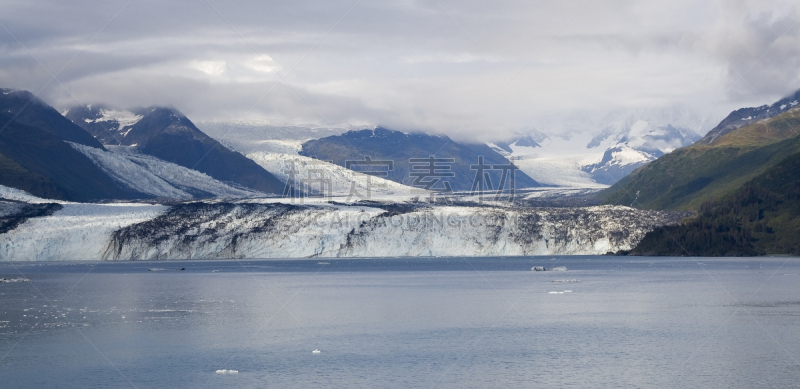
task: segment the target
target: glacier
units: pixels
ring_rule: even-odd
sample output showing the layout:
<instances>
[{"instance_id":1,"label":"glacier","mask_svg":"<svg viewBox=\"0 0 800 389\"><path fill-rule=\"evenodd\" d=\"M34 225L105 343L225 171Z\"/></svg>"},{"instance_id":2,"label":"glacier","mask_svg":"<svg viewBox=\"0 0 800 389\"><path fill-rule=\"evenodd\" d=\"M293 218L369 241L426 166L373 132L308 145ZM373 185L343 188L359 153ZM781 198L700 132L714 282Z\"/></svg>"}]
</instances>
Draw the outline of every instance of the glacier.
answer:
<instances>
[{"instance_id":1,"label":"glacier","mask_svg":"<svg viewBox=\"0 0 800 389\"><path fill-rule=\"evenodd\" d=\"M209 201L183 203L171 206L133 203L103 204L62 203L62 208L48 216L30 218L13 230L0 235L0 260L15 261L216 259L241 258L377 257L412 256L508 256L531 255L591 255L631 249L649 231L658 226L677 223L685 215L672 212L639 210L622 206L605 206L562 208L531 208L508 206L440 206L422 202L384 203L374 201L353 203L323 202L304 204L273 200Z\"/></svg>"},{"instance_id":2,"label":"glacier","mask_svg":"<svg viewBox=\"0 0 800 389\"><path fill-rule=\"evenodd\" d=\"M29 219L13 230L0 235L0 260L15 261L51 261L74 260L100 260L112 234L121 228L149 220L168 210L168 206L145 204L126 203L120 204L95 204L61 203L62 209L48 216Z\"/></svg>"},{"instance_id":3,"label":"glacier","mask_svg":"<svg viewBox=\"0 0 800 389\"><path fill-rule=\"evenodd\" d=\"M150 156L137 153L135 146L106 146L108 151L86 146L71 142L66 142L83 154L102 170L118 182L125 186L142 193L158 198L183 200L208 197L233 198L248 198L262 196L265 194L248 189L235 187L230 184L219 181L201 172L191 169Z\"/></svg>"}]
</instances>

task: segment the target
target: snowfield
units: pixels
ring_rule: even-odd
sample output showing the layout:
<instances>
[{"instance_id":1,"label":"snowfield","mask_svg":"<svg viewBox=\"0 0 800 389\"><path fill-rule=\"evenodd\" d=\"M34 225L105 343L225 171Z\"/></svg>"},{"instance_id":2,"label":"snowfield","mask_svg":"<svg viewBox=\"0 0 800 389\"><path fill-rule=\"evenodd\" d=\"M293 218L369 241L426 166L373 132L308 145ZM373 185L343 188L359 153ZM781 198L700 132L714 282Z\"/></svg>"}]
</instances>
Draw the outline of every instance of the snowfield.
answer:
<instances>
[{"instance_id":1,"label":"snowfield","mask_svg":"<svg viewBox=\"0 0 800 389\"><path fill-rule=\"evenodd\" d=\"M287 182L290 178L290 172L294 170L294 179L297 184L304 180L311 190L318 194L324 193L329 196L349 197L358 201L358 196L373 198L381 198L385 196L407 196L424 195L429 192L420 189L408 186L385 179L353 171L335 164L299 155L276 154L264 152L254 152L246 156L251 159L282 181Z\"/></svg>"}]
</instances>

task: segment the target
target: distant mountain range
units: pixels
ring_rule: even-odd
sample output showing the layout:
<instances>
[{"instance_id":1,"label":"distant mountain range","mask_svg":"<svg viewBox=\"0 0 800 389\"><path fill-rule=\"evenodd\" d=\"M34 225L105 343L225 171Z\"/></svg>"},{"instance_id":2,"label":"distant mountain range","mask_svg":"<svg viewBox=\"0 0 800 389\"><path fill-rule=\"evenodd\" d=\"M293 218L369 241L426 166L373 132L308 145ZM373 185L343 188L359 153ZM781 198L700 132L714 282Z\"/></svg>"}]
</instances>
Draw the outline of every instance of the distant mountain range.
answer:
<instances>
[{"instance_id":1,"label":"distant mountain range","mask_svg":"<svg viewBox=\"0 0 800 389\"><path fill-rule=\"evenodd\" d=\"M350 131L341 135L330 136L303 143L300 155L311 157L361 171L369 171L375 167L347 161L365 161L366 156L375 161L392 161L391 171L384 166L385 178L409 186L423 187L422 182L441 181L427 189L436 190L445 190L447 185L454 191L471 191L476 181L477 167L482 157L484 167L478 183L483 190L499 189L503 173L501 166L510 166L512 162L485 144L474 144L458 143L445 136L440 136L417 133L408 134L379 127L373 130ZM515 171L515 188L525 188L542 186L523 172ZM434 163L442 167L433 172L427 167L431 164L420 160L432 157L440 161ZM503 189L511 189L509 175ZM414 176L423 173L433 173L428 177ZM437 176L438 172L450 176Z\"/></svg>"},{"instance_id":2,"label":"distant mountain range","mask_svg":"<svg viewBox=\"0 0 800 389\"><path fill-rule=\"evenodd\" d=\"M39 197L76 201L126 200L135 199L184 199L218 197L231 198L251 197L283 193L284 183L248 158L223 146L197 129L191 121L174 109L161 107L141 108L128 111L98 106L75 107L62 114L26 91L0 89L0 121L3 125L0 135L0 185L21 189Z\"/></svg>"},{"instance_id":3,"label":"distant mountain range","mask_svg":"<svg viewBox=\"0 0 800 389\"><path fill-rule=\"evenodd\" d=\"M798 92L769 106L739 109L733 112L705 137L691 146L674 151L637 170L600 194L607 204L623 204L647 209L700 211L698 215L678 227L657 230L650 234L632 253L654 255L748 255L770 253L800 253L800 199L796 193L800 185L800 174L797 169L800 158L800 109L797 105Z\"/></svg>"},{"instance_id":4,"label":"distant mountain range","mask_svg":"<svg viewBox=\"0 0 800 389\"><path fill-rule=\"evenodd\" d=\"M521 131L513 138L488 144L494 150L512 160L527 174L543 184L570 187L602 187L613 184L637 168L671 151L691 144L701 138L692 128L701 128L700 119L691 116L684 112L673 113L643 111L628 113L614 113L600 118L580 120L564 128L563 124L552 128L548 132L532 129Z\"/></svg>"}]
</instances>

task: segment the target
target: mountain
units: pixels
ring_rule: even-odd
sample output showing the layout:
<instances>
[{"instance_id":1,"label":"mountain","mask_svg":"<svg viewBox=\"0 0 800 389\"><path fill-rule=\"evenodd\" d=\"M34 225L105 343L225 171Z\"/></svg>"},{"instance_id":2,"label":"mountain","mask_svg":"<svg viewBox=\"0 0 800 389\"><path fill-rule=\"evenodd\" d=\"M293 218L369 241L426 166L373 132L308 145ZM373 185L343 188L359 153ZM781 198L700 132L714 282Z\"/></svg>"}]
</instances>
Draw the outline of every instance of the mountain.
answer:
<instances>
[{"instance_id":1,"label":"mountain","mask_svg":"<svg viewBox=\"0 0 800 389\"><path fill-rule=\"evenodd\" d=\"M40 100L28 91L0 88L0 105L3 113L7 114L18 123L45 130L54 134L60 139L96 148L103 149L102 144L90 134L68 120L52 107Z\"/></svg>"},{"instance_id":2,"label":"mountain","mask_svg":"<svg viewBox=\"0 0 800 389\"><path fill-rule=\"evenodd\" d=\"M611 184L615 183L637 168L651 161L656 159L653 155L633 148L628 145L623 143L610 148L605 151L601 160L592 164L582 166L581 170L589 173L596 182L604 184Z\"/></svg>"},{"instance_id":3,"label":"mountain","mask_svg":"<svg viewBox=\"0 0 800 389\"><path fill-rule=\"evenodd\" d=\"M745 183L791 155L800 151L800 106L778 115L729 132L708 143L700 141L691 146L674 151L637 170L600 194L606 204L631 204L640 208L655 209L698 210L704 201L718 199L735 191Z\"/></svg>"},{"instance_id":4,"label":"mountain","mask_svg":"<svg viewBox=\"0 0 800 389\"><path fill-rule=\"evenodd\" d=\"M791 155L748 182L732 194L721 200L703 203L697 216L682 224L658 228L646 234L643 240L631 251L630 255L705 256L745 256L771 254L784 254L800 255L800 153Z\"/></svg>"},{"instance_id":5,"label":"mountain","mask_svg":"<svg viewBox=\"0 0 800 389\"><path fill-rule=\"evenodd\" d=\"M68 131L55 132L47 115L40 120L32 113L26 113L26 122L40 124L43 128L18 123L4 106L0 111L0 122L5 124L0 134L0 184L24 190L36 196L73 201L89 201L109 199L126 199L150 197L120 185L95 165L92 161L72 147L58 135ZM82 145L82 147L103 151L99 148Z\"/></svg>"},{"instance_id":6,"label":"mountain","mask_svg":"<svg viewBox=\"0 0 800 389\"><path fill-rule=\"evenodd\" d=\"M190 120L175 109L160 107L140 108L129 110L112 109L102 106L93 105L73 108L66 113L66 117L107 145L135 146L140 153L156 157L162 160L204 173L219 181L266 193L281 194L284 188L284 183L245 156L227 148L198 129Z\"/></svg>"},{"instance_id":7,"label":"mountain","mask_svg":"<svg viewBox=\"0 0 800 389\"><path fill-rule=\"evenodd\" d=\"M794 108L800 101L800 89L792 94L779 100L771 105L765 105L758 107L742 108L732 112L715 127L710 132L697 143L704 144L710 144L720 137L737 129L751 124L761 120L768 119Z\"/></svg>"},{"instance_id":8,"label":"mountain","mask_svg":"<svg viewBox=\"0 0 800 389\"><path fill-rule=\"evenodd\" d=\"M541 129L530 128L518 131L512 138L488 143L494 150L512 160L528 175L543 184L564 187L602 188L613 184L636 169L671 151L691 144L702 137L695 132L702 129L702 120L687 110L672 109L668 110L648 110L611 112L600 116L575 115L552 123L545 122L539 125Z\"/></svg>"},{"instance_id":9,"label":"mountain","mask_svg":"<svg viewBox=\"0 0 800 389\"><path fill-rule=\"evenodd\" d=\"M600 194L606 204L628 204L642 208L698 211L696 215L683 221L680 225L658 228L648 234L629 254L649 255L733 256L775 254L800 254L800 138L800 109L794 99L798 93L769 106L736 110L715 127L715 131L691 146L674 151L639 169ZM750 123L741 126L739 121Z\"/></svg>"},{"instance_id":10,"label":"mountain","mask_svg":"<svg viewBox=\"0 0 800 389\"><path fill-rule=\"evenodd\" d=\"M509 165L510 161L485 144L464 144L458 143L445 136L439 136L416 133L408 134L379 127L373 130L350 131L341 135L327 137L303 143L300 155L314 158L358 170L354 165L347 166L347 161L364 161L367 156L374 161L393 161L392 169L381 167L387 179L406 185L421 187L420 183L442 180L428 189L435 190L446 189L444 182L448 183L453 191L468 191L472 189L477 170L471 170L470 166L478 164L481 155L487 169L486 173L493 188L499 187L502 173L498 165ZM438 159L454 159L452 163L442 161L435 163L445 168L435 173L453 174L448 177L423 177L415 184L415 177L410 174L431 172L426 167L430 163L420 162L411 163L409 159L424 159L432 156ZM537 187L541 185L521 171L515 171L515 188ZM496 166L499 169L489 171L488 165ZM368 166L360 171L371 171ZM506 182L505 189L511 187Z\"/></svg>"},{"instance_id":11,"label":"mountain","mask_svg":"<svg viewBox=\"0 0 800 389\"><path fill-rule=\"evenodd\" d=\"M510 141L502 141L493 143L499 148L507 153L514 153L512 146L534 148L542 146L530 135L525 135Z\"/></svg>"}]
</instances>

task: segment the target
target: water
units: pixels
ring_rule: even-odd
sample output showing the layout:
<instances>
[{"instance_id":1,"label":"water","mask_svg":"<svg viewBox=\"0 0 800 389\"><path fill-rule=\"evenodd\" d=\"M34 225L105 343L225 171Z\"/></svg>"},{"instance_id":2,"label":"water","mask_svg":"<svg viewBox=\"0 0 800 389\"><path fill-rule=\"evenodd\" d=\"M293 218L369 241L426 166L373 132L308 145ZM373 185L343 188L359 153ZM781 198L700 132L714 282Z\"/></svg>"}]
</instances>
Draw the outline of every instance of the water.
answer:
<instances>
[{"instance_id":1,"label":"water","mask_svg":"<svg viewBox=\"0 0 800 389\"><path fill-rule=\"evenodd\" d=\"M465 388L595 387L709 388L800 387L800 258L716 259L705 258L537 257L533 258L303 260L299 261L210 261L93 263L0 263L0 277L28 277L30 282L0 283L0 381L3 387L190 388L293 387L444 387ZM531 266L567 266L567 272L531 272ZM221 368L239 372L219 375Z\"/></svg>"}]
</instances>

